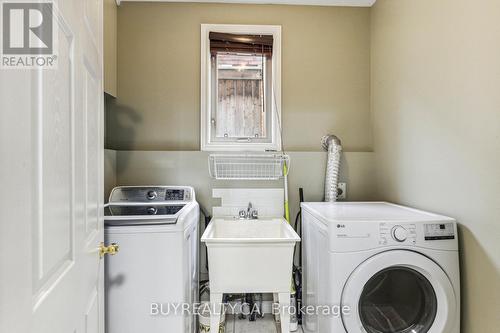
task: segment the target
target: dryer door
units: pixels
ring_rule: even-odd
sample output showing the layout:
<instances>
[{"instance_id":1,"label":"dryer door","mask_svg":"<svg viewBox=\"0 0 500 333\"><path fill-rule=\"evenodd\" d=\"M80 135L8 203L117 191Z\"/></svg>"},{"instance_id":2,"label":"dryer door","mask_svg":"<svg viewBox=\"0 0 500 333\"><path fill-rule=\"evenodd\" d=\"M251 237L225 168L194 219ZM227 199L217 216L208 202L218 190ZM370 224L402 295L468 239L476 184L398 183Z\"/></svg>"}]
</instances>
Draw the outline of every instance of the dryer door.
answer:
<instances>
[{"instance_id":1,"label":"dryer door","mask_svg":"<svg viewBox=\"0 0 500 333\"><path fill-rule=\"evenodd\" d=\"M448 277L439 265L424 255L412 251L400 250L394 250L378 254L366 260L352 273L345 286L342 295L342 307L347 306L351 310L347 313L343 313L342 318L346 331L352 333L449 333L453 324L460 318L455 318L457 302L453 287Z\"/></svg>"}]
</instances>

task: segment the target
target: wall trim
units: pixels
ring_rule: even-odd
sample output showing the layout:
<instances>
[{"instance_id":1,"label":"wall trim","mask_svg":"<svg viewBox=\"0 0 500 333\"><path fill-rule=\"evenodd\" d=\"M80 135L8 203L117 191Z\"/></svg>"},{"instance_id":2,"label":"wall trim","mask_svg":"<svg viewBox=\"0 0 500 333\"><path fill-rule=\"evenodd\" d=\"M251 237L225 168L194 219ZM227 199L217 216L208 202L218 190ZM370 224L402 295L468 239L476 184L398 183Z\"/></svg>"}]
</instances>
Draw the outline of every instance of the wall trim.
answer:
<instances>
[{"instance_id":1,"label":"wall trim","mask_svg":"<svg viewBox=\"0 0 500 333\"><path fill-rule=\"evenodd\" d=\"M369 7L373 6L376 0L115 0L119 6L122 1L135 2L164 2L187 3L222 3L245 4L263 4L286 5L297 5L320 6L337 6L360 7Z\"/></svg>"}]
</instances>

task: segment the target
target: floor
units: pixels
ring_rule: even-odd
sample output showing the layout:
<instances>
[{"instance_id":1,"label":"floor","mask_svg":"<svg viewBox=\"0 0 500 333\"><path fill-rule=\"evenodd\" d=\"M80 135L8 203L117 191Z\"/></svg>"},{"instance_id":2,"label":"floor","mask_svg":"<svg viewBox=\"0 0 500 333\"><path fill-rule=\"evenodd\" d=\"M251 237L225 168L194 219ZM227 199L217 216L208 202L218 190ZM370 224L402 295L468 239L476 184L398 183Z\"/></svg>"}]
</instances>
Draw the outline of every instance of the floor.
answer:
<instances>
[{"instance_id":1,"label":"floor","mask_svg":"<svg viewBox=\"0 0 500 333\"><path fill-rule=\"evenodd\" d=\"M227 321L225 333L279 333L281 330L277 326L272 315L268 314L263 318L259 318L255 321L251 322L247 319L238 319L238 315L227 315ZM300 326L296 333L302 333Z\"/></svg>"}]
</instances>

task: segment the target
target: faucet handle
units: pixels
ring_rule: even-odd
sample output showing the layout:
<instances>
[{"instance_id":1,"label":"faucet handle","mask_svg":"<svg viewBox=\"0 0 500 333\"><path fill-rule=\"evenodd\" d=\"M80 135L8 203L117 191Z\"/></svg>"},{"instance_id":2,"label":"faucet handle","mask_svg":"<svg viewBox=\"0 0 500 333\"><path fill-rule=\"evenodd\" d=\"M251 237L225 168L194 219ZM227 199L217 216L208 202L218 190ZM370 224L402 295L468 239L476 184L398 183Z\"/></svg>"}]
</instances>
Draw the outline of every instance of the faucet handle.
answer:
<instances>
[{"instance_id":1,"label":"faucet handle","mask_svg":"<svg viewBox=\"0 0 500 333\"><path fill-rule=\"evenodd\" d=\"M255 208L254 210L252 210L251 214L251 218L254 219L258 219L258 212Z\"/></svg>"},{"instance_id":2,"label":"faucet handle","mask_svg":"<svg viewBox=\"0 0 500 333\"><path fill-rule=\"evenodd\" d=\"M245 210L240 210L239 213L239 218L241 219L245 219L247 216L247 214Z\"/></svg>"}]
</instances>

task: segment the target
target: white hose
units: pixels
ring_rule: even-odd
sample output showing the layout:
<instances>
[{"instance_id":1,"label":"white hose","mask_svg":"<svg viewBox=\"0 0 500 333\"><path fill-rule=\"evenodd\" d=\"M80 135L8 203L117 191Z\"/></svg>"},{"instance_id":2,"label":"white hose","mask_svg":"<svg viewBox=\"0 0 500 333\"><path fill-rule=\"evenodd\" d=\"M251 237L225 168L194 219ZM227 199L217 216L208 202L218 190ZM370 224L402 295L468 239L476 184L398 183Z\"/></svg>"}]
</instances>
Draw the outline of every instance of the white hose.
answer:
<instances>
[{"instance_id":1,"label":"white hose","mask_svg":"<svg viewBox=\"0 0 500 333\"><path fill-rule=\"evenodd\" d=\"M327 135L322 138L322 145L324 149L328 152L325 182L325 202L335 202L337 199L338 190L338 186L340 167L340 161L342 149L341 142L336 136L332 135Z\"/></svg>"}]
</instances>

